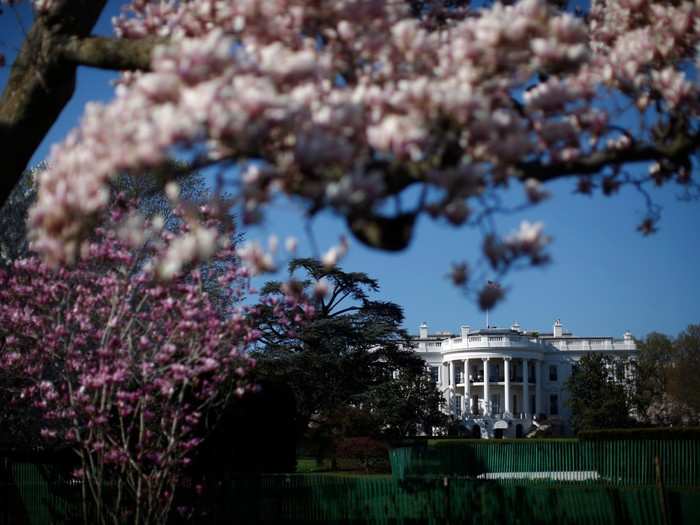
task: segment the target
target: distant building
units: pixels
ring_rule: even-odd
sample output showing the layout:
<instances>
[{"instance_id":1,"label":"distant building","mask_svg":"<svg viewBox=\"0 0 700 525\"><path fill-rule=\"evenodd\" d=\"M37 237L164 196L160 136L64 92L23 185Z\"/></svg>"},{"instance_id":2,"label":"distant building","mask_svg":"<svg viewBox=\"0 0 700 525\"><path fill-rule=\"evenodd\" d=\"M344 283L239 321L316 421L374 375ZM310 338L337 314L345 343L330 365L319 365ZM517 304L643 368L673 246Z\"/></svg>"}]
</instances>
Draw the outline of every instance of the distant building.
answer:
<instances>
[{"instance_id":1,"label":"distant building","mask_svg":"<svg viewBox=\"0 0 700 525\"><path fill-rule=\"evenodd\" d=\"M621 340L610 337L579 337L564 331L561 321L557 320L551 333L541 333L522 330L517 323L506 329L493 327L475 330L462 325L459 336L445 332L429 334L427 323L421 324L418 335L411 338L412 347L427 362L434 380L445 396L449 413L462 420L468 433L476 437L520 437L546 423L563 434L570 433L570 413L566 405L568 393L564 385L576 362L586 353L601 353L622 358L623 364L634 359L638 351L631 334L627 331ZM610 372L614 374L630 375L631 369L626 363L620 370Z\"/></svg>"}]
</instances>

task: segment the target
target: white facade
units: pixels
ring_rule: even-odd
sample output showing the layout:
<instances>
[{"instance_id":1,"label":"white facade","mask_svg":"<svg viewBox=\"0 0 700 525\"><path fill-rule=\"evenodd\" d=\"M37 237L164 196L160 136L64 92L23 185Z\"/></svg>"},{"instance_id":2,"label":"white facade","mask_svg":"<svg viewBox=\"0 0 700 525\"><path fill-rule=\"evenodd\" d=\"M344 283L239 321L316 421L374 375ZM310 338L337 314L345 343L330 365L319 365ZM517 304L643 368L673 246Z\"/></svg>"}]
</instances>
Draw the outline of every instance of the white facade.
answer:
<instances>
[{"instance_id":1,"label":"white facade","mask_svg":"<svg viewBox=\"0 0 700 525\"><path fill-rule=\"evenodd\" d=\"M517 323L508 329L492 328L473 330L466 326L461 327L459 337L449 333L429 334L427 325L422 323L418 336L412 338L413 348L426 362L445 397L449 413L462 420L467 431L476 437L493 437L498 434L507 437L521 437L545 422L565 434L570 432L569 411L566 405L568 394L564 385L571 373L573 365L586 353L599 353L621 357L625 362L635 358L637 349L631 334L626 332L622 340L609 337L577 337L564 331L561 322L557 320L551 333L543 334L521 330ZM626 366L622 373L629 374L631 370Z\"/></svg>"}]
</instances>

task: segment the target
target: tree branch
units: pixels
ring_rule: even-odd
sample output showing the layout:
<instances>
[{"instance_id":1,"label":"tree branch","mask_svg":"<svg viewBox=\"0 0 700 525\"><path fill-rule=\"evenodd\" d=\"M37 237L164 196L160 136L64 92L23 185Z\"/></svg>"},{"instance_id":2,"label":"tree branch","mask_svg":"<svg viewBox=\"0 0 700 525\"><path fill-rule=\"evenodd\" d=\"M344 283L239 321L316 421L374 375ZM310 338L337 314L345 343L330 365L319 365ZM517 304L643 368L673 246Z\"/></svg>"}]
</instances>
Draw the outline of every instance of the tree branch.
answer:
<instances>
[{"instance_id":1,"label":"tree branch","mask_svg":"<svg viewBox=\"0 0 700 525\"><path fill-rule=\"evenodd\" d=\"M36 17L13 64L4 90L0 96L0 142L3 152L9 152L3 159L3 169L0 178L0 205L6 201L11 191L20 179L32 156L74 93L76 77L76 64L64 61L58 52L65 40L72 37L81 38L90 34L104 7L106 0L71 0L56 3L49 14Z\"/></svg>"},{"instance_id":2,"label":"tree branch","mask_svg":"<svg viewBox=\"0 0 700 525\"><path fill-rule=\"evenodd\" d=\"M520 178L524 180L530 178L544 182L574 175L595 175L608 166L619 166L630 163L647 162L666 159L675 163L683 162L694 151L700 146L700 135L679 132L670 143L662 145L647 143L633 143L630 147L618 150L609 149L588 154L579 159L567 162L548 164L537 161L526 162L519 164Z\"/></svg>"},{"instance_id":3,"label":"tree branch","mask_svg":"<svg viewBox=\"0 0 700 525\"><path fill-rule=\"evenodd\" d=\"M68 62L75 64L109 70L150 70L150 55L156 45L163 43L164 39L147 38L133 40L91 36L84 38L71 37L68 41L64 43L60 51L61 57Z\"/></svg>"}]
</instances>

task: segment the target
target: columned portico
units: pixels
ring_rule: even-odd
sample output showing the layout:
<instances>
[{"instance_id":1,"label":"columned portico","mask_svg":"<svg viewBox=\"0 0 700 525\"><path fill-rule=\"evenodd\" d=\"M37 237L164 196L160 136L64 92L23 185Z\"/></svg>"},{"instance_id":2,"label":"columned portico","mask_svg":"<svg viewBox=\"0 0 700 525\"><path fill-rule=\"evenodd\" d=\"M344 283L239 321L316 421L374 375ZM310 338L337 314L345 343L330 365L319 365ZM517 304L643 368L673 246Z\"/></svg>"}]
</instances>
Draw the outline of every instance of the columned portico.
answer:
<instances>
[{"instance_id":1,"label":"columned portico","mask_svg":"<svg viewBox=\"0 0 700 525\"><path fill-rule=\"evenodd\" d=\"M511 416L510 391L510 367L511 357L507 356L504 359L504 395L505 399L504 410L506 416Z\"/></svg>"}]
</instances>

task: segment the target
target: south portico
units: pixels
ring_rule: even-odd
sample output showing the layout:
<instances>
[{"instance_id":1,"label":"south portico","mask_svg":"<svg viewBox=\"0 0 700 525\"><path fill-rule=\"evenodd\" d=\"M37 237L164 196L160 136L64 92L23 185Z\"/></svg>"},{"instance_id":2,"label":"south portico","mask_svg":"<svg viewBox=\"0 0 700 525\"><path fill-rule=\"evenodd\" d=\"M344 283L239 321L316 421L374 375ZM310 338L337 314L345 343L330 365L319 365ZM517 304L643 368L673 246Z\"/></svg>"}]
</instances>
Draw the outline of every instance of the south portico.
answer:
<instances>
[{"instance_id":1,"label":"south portico","mask_svg":"<svg viewBox=\"0 0 700 525\"><path fill-rule=\"evenodd\" d=\"M464 352L451 352L443 355L443 362L445 382L444 389L447 403L451 413L462 419L467 429L473 429L475 425L482 429L479 433L490 435L496 430L502 430L504 435L521 435L532 426L533 416L542 412L542 387L541 374L543 357L540 352L514 351L508 354L478 351ZM505 422L506 426L497 425L498 420Z\"/></svg>"}]
</instances>

